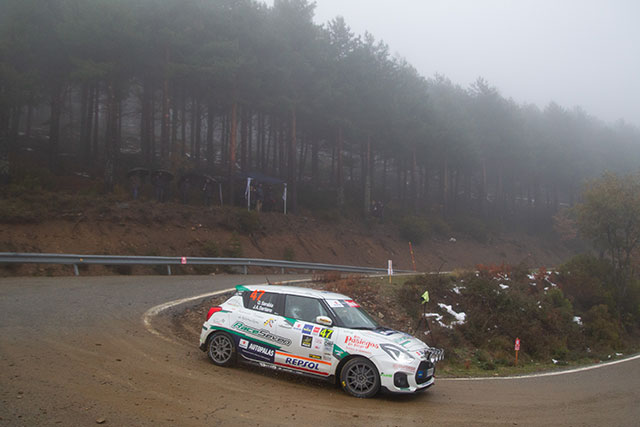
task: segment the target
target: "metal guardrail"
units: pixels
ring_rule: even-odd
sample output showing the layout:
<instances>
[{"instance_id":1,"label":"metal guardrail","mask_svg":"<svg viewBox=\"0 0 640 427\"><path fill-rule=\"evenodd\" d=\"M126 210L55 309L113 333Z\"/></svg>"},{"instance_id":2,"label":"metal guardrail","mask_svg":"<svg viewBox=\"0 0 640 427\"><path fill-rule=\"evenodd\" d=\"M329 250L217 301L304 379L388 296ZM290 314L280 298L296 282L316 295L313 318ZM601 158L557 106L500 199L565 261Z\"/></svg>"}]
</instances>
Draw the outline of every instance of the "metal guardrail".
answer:
<instances>
[{"instance_id":1,"label":"metal guardrail","mask_svg":"<svg viewBox=\"0 0 640 427\"><path fill-rule=\"evenodd\" d=\"M171 265L213 265L242 266L244 275L250 266L269 267L285 269L293 269L316 270L377 274L387 274L387 268L380 268L325 264L321 263L311 263L277 260L246 258L222 258L188 257L133 256L105 255L48 254L42 253L16 253L0 252L0 263L28 263L73 265L75 276L79 275L78 265L98 264L103 265L167 265L167 274L171 275ZM412 271L404 270L394 270L399 273L407 273Z\"/></svg>"}]
</instances>

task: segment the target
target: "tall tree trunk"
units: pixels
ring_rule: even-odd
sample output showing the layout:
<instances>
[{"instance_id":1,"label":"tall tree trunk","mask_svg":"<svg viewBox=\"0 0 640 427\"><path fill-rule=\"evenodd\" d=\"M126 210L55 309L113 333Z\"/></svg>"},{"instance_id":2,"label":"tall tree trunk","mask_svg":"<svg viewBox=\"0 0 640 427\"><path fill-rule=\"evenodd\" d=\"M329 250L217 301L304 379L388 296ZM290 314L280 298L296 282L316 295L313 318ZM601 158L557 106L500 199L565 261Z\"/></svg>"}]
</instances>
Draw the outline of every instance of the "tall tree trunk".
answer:
<instances>
[{"instance_id":1,"label":"tall tree trunk","mask_svg":"<svg viewBox=\"0 0 640 427\"><path fill-rule=\"evenodd\" d=\"M186 89L183 88L182 92L181 105L181 147L180 151L182 160L186 157L186 126L187 120L186 116L187 106L187 100Z\"/></svg>"},{"instance_id":2,"label":"tall tree trunk","mask_svg":"<svg viewBox=\"0 0 640 427\"><path fill-rule=\"evenodd\" d=\"M31 137L32 124L33 110L33 106L31 100L28 102L27 109L27 113L25 127L25 134L27 137Z\"/></svg>"},{"instance_id":3,"label":"tall tree trunk","mask_svg":"<svg viewBox=\"0 0 640 427\"><path fill-rule=\"evenodd\" d=\"M241 117L240 140L240 167L242 172L247 171L247 157L248 159L247 150L247 145L248 123L248 110L246 107L242 107L241 112Z\"/></svg>"},{"instance_id":4,"label":"tall tree trunk","mask_svg":"<svg viewBox=\"0 0 640 427\"><path fill-rule=\"evenodd\" d=\"M93 164L95 164L99 156L99 139L100 117L100 83L96 82L94 90L94 109L93 113L94 117L93 122L92 151Z\"/></svg>"},{"instance_id":5,"label":"tall tree trunk","mask_svg":"<svg viewBox=\"0 0 640 427\"><path fill-rule=\"evenodd\" d=\"M207 130L206 141L207 169L212 172L215 158L213 143L214 127L214 116L215 112L213 103L210 102L207 109Z\"/></svg>"},{"instance_id":6,"label":"tall tree trunk","mask_svg":"<svg viewBox=\"0 0 640 427\"><path fill-rule=\"evenodd\" d=\"M371 160L371 137L372 136L368 135L363 154L363 191L364 215L365 217L369 215L371 211L371 170L370 166Z\"/></svg>"},{"instance_id":7,"label":"tall tree trunk","mask_svg":"<svg viewBox=\"0 0 640 427\"><path fill-rule=\"evenodd\" d=\"M161 138L160 157L163 162L167 159L167 155L170 135L169 130L170 119L169 114L169 108L170 98L169 91L168 68L170 57L170 52L169 47L167 44L164 49L163 79L162 84L162 95L161 106L162 110L161 115L162 115L161 124Z\"/></svg>"},{"instance_id":8,"label":"tall tree trunk","mask_svg":"<svg viewBox=\"0 0 640 427\"><path fill-rule=\"evenodd\" d=\"M200 164L201 150L201 138L202 122L201 105L199 100L197 100L195 106L195 118L194 122L195 126L195 148L194 146L195 162L196 168L199 168Z\"/></svg>"},{"instance_id":9,"label":"tall tree trunk","mask_svg":"<svg viewBox=\"0 0 640 427\"><path fill-rule=\"evenodd\" d=\"M178 129L178 111L176 101L176 96L171 98L170 105L170 109L169 113L171 118L170 122L171 124L169 150L169 156L172 161L172 163L175 162L177 156L176 155L177 135ZM173 91L175 92L175 85Z\"/></svg>"},{"instance_id":10,"label":"tall tree trunk","mask_svg":"<svg viewBox=\"0 0 640 427\"><path fill-rule=\"evenodd\" d=\"M63 94L63 84L57 84L53 89L51 100L51 110L49 132L49 166L52 171L57 172L59 167L58 162L58 155L60 135L60 121L62 112Z\"/></svg>"},{"instance_id":11,"label":"tall tree trunk","mask_svg":"<svg viewBox=\"0 0 640 427\"><path fill-rule=\"evenodd\" d=\"M388 159L386 154L384 154L383 160L381 180L381 197L383 201L386 201L387 183L387 167Z\"/></svg>"},{"instance_id":12,"label":"tall tree trunk","mask_svg":"<svg viewBox=\"0 0 640 427\"><path fill-rule=\"evenodd\" d=\"M307 144L305 139L301 137L299 154L300 158L298 166L298 181L302 181L304 176L304 172L307 154L308 150L308 145L310 144Z\"/></svg>"},{"instance_id":13,"label":"tall tree trunk","mask_svg":"<svg viewBox=\"0 0 640 427\"><path fill-rule=\"evenodd\" d=\"M86 107L84 111L85 118L84 123L84 128L81 134L83 150L83 157L86 164L90 164L92 155L91 135L93 124L93 111L95 100L95 91L93 87L88 85L87 88L87 98Z\"/></svg>"},{"instance_id":14,"label":"tall tree trunk","mask_svg":"<svg viewBox=\"0 0 640 427\"><path fill-rule=\"evenodd\" d=\"M336 149L337 165L336 181L337 193L337 204L339 208L344 207L345 203L344 175L343 170L343 159L342 155L343 151L343 140L342 127L339 127L338 132L337 145Z\"/></svg>"},{"instance_id":15,"label":"tall tree trunk","mask_svg":"<svg viewBox=\"0 0 640 427\"><path fill-rule=\"evenodd\" d=\"M228 179L229 187L228 192L229 198L229 204L234 204L234 177L236 169L236 157L237 135L237 100L234 100L232 105L229 143Z\"/></svg>"},{"instance_id":16,"label":"tall tree trunk","mask_svg":"<svg viewBox=\"0 0 640 427\"><path fill-rule=\"evenodd\" d=\"M417 203L419 196L418 180L417 171L417 163L416 148L414 144L411 149L411 177L410 184L411 198L410 205L414 213L417 213Z\"/></svg>"},{"instance_id":17,"label":"tall tree trunk","mask_svg":"<svg viewBox=\"0 0 640 427\"><path fill-rule=\"evenodd\" d=\"M288 166L288 178L289 196L291 209L290 210L295 213L297 209L297 186L296 171L297 137L296 133L297 131L296 124L297 126L296 107L293 105L291 112L291 133L289 143Z\"/></svg>"},{"instance_id":18,"label":"tall tree trunk","mask_svg":"<svg viewBox=\"0 0 640 427\"><path fill-rule=\"evenodd\" d=\"M312 151L311 164L312 184L314 189L317 189L319 186L319 142L316 136L312 141Z\"/></svg>"},{"instance_id":19,"label":"tall tree trunk","mask_svg":"<svg viewBox=\"0 0 640 427\"><path fill-rule=\"evenodd\" d=\"M105 131L105 163L104 178L105 192L109 193L113 191L115 182L115 172L117 137L117 124L118 120L117 113L116 89L113 82L109 82L107 86L107 121Z\"/></svg>"}]
</instances>

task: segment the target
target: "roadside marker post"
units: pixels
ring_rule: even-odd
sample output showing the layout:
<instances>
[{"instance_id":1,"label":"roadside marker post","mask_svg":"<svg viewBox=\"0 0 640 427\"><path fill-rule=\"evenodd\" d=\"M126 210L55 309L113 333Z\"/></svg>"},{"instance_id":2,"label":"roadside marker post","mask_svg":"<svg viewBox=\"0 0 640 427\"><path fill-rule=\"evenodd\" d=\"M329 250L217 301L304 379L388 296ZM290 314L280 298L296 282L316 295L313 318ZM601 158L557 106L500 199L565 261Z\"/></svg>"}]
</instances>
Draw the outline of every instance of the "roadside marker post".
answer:
<instances>
[{"instance_id":1,"label":"roadside marker post","mask_svg":"<svg viewBox=\"0 0 640 427\"><path fill-rule=\"evenodd\" d=\"M392 281L391 277L393 274L393 269L392 260L388 260L388 271L389 281L390 285Z\"/></svg>"},{"instance_id":2,"label":"roadside marker post","mask_svg":"<svg viewBox=\"0 0 640 427\"><path fill-rule=\"evenodd\" d=\"M520 339L517 337L515 341L515 366L517 366L518 362L518 353L520 349Z\"/></svg>"}]
</instances>

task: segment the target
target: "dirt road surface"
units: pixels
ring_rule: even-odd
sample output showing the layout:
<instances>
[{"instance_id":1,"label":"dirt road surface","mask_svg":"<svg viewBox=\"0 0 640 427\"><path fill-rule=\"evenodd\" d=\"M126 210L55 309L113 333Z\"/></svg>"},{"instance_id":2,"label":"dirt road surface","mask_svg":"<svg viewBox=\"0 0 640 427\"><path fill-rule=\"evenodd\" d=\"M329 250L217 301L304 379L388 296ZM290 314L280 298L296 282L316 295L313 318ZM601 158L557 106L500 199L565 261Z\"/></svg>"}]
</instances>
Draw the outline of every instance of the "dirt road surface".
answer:
<instances>
[{"instance_id":1,"label":"dirt road surface","mask_svg":"<svg viewBox=\"0 0 640 427\"><path fill-rule=\"evenodd\" d=\"M477 381L436 380L436 385L426 392L415 396L382 396L366 400L352 398L330 384L272 371L249 368L218 368L209 363L196 344L172 333L173 327L167 316L157 316L152 325L162 336L152 334L143 324L143 314L158 304L237 285L264 282L264 276L225 276L205 277L183 276L116 276L112 277L8 278L0 280L0 426L56 425L185 425L301 425L330 426L479 425L561 425L567 426L637 425L640 415L640 359L567 375L511 380L496 379ZM271 281L284 279L270 276Z\"/></svg>"}]
</instances>

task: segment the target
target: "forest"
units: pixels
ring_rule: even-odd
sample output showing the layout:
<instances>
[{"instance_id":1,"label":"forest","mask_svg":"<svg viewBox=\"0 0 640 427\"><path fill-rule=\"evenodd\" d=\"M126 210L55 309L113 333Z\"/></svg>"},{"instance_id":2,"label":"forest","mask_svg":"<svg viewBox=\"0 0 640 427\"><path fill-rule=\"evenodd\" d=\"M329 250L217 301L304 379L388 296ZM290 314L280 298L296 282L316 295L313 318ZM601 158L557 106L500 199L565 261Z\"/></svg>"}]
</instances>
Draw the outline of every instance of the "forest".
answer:
<instances>
[{"instance_id":1,"label":"forest","mask_svg":"<svg viewBox=\"0 0 640 427\"><path fill-rule=\"evenodd\" d=\"M126 171L133 167L171 170L175 175L199 170L224 182L227 201L241 200L244 175L255 172L288 182L289 209L332 209L368 216L374 199L407 214L434 215L446 219L461 215L517 223L546 224L561 207L575 204L586 181L607 171L624 174L636 171L640 165L640 130L623 122L605 123L576 106L569 109L552 102L544 108L515 102L481 77L465 88L440 75L425 77L372 34L356 35L340 16L323 25L314 24L314 3L307 0L276 0L272 8L254 0L3 0L0 5L0 171L7 176L20 176L19 153L33 140L55 176L80 172L102 180L105 193L126 182Z\"/></svg>"}]
</instances>

